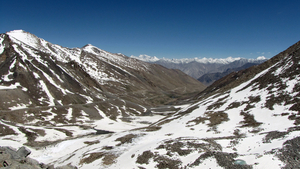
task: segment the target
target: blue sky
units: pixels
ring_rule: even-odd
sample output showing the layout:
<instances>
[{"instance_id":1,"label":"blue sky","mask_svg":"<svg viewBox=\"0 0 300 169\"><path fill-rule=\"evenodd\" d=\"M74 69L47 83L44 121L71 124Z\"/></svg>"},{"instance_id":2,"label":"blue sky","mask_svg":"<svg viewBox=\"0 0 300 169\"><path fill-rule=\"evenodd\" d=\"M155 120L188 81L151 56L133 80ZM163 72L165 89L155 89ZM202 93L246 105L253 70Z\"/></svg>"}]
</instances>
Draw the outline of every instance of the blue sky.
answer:
<instances>
[{"instance_id":1,"label":"blue sky","mask_svg":"<svg viewBox=\"0 0 300 169\"><path fill-rule=\"evenodd\" d=\"M204 57L221 58L234 57L255 58L259 56L272 57L285 49L300 40L300 1L296 0L179 0L91 0L64 0L10 0L1 2L0 19L0 34L12 30L21 29L34 34L52 43L67 47L81 47L88 43L113 53L122 53L128 56L144 54L152 56L171 58L185 58Z\"/></svg>"}]
</instances>

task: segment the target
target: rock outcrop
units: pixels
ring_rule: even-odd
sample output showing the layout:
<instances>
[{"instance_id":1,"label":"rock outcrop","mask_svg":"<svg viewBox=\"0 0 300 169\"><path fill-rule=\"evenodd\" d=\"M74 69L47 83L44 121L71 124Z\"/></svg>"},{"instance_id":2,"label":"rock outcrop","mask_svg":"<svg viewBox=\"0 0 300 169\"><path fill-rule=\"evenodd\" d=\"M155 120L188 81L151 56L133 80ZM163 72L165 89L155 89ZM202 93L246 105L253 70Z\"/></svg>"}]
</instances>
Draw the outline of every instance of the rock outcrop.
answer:
<instances>
[{"instance_id":1,"label":"rock outcrop","mask_svg":"<svg viewBox=\"0 0 300 169\"><path fill-rule=\"evenodd\" d=\"M52 165L48 165L46 164L40 163L36 160L32 159L28 157L30 155L31 151L27 148L23 146L16 150L11 147L0 147L0 168L18 169L77 169L77 167L71 166L66 166L56 167L56 168Z\"/></svg>"}]
</instances>

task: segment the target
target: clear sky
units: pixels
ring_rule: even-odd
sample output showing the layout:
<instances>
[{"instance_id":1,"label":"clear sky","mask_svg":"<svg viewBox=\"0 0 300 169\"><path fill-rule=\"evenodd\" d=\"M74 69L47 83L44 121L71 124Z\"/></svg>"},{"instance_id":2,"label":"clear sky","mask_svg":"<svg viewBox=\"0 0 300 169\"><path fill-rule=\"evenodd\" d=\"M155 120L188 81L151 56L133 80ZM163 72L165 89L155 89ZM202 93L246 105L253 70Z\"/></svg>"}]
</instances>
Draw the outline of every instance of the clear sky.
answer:
<instances>
[{"instance_id":1,"label":"clear sky","mask_svg":"<svg viewBox=\"0 0 300 169\"><path fill-rule=\"evenodd\" d=\"M170 0L77 0L7 0L1 1L0 18L0 34L12 30L21 29L34 34L52 43L67 47L81 47L87 44L91 44L101 49L114 53L122 53L128 56L144 54L161 58L185 58L204 57L221 58L234 57L255 58L259 56L270 58L300 40L300 0L294 0Z\"/></svg>"}]
</instances>

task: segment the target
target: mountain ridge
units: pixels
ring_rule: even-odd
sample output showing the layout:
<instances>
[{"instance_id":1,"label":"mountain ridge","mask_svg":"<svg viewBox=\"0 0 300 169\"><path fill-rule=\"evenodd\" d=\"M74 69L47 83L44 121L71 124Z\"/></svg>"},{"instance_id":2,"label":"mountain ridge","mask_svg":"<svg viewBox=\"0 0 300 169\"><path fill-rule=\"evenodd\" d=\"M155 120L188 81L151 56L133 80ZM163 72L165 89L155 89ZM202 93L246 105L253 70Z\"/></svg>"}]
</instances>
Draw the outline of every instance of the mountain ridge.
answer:
<instances>
[{"instance_id":1,"label":"mountain ridge","mask_svg":"<svg viewBox=\"0 0 300 169\"><path fill-rule=\"evenodd\" d=\"M36 124L53 126L58 125L68 125L81 123L88 126L93 125L88 121L99 120L104 120L113 122L119 120L125 123L128 119L152 113L148 108L176 101L194 95L206 87L202 84L178 70L171 70L158 65L146 63L126 56L121 54L114 54L103 50L89 44L79 48L67 48L45 41L30 33L20 30L13 31L0 35L1 48L0 59L0 99L2 103L0 106L1 118L4 120L24 124L32 125Z\"/></svg>"},{"instance_id":2,"label":"mountain ridge","mask_svg":"<svg viewBox=\"0 0 300 169\"><path fill-rule=\"evenodd\" d=\"M222 78L223 77L231 73L232 72L234 72L242 70L250 67L253 66L258 65L255 63L246 63L246 64L240 67L234 68L229 68L224 71L224 72L208 73L203 75L199 78L196 80L198 80L204 84L204 85L208 86L210 85L215 81Z\"/></svg>"}]
</instances>

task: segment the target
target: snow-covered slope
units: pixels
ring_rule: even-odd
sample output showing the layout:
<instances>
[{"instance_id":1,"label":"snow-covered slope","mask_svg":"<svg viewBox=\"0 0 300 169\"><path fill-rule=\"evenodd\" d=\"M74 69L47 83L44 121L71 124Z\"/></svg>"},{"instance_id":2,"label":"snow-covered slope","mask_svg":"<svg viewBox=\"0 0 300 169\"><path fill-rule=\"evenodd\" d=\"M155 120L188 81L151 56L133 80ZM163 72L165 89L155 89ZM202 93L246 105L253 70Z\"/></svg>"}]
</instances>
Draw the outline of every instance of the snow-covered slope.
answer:
<instances>
[{"instance_id":1,"label":"snow-covered slope","mask_svg":"<svg viewBox=\"0 0 300 169\"><path fill-rule=\"evenodd\" d=\"M268 168L299 168L300 148L299 144L300 138L299 118L300 88L299 84L300 76L300 41L298 43L263 64L244 72L238 76L238 80L228 83L228 86L224 86L217 89L208 89L202 93L197 102L184 107L176 113L162 119L145 128L105 135L92 136L63 142L49 147L45 150L38 150L34 153L36 158L44 162L50 162L57 165L72 163L80 168L257 168L261 169Z\"/></svg>"}]
</instances>

